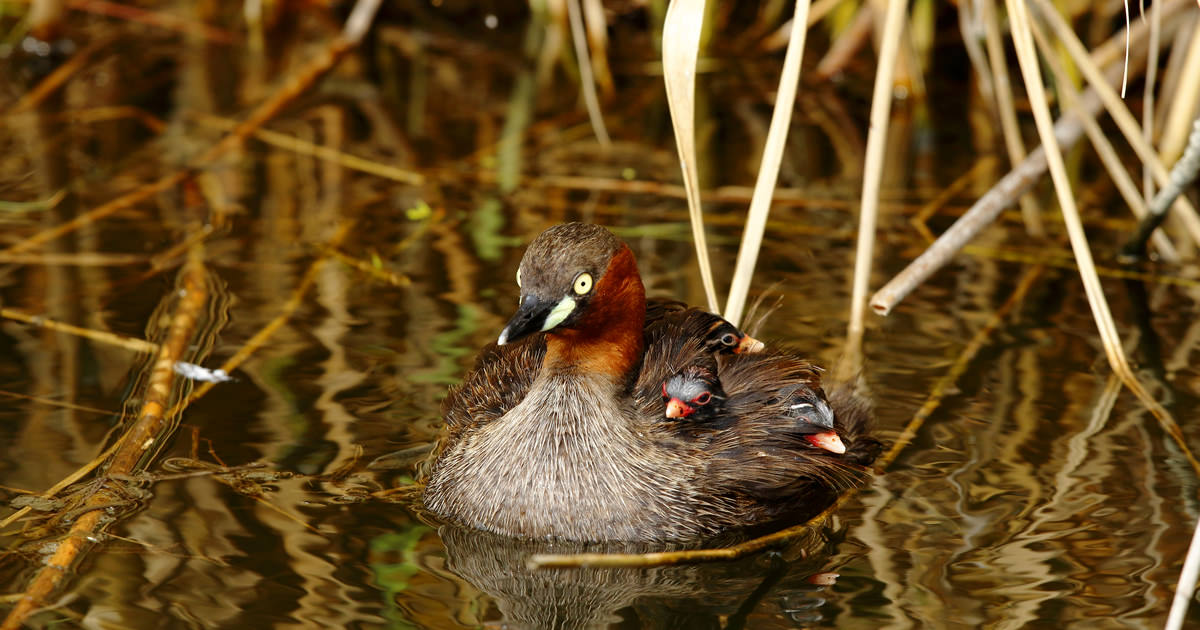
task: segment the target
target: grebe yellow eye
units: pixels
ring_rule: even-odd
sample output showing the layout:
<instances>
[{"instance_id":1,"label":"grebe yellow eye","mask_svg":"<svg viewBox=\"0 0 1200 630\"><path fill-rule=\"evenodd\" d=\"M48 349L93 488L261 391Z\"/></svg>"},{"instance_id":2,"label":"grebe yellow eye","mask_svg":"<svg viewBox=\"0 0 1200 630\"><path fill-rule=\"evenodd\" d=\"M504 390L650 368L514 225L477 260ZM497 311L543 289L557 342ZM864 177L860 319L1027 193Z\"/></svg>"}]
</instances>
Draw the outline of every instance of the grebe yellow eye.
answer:
<instances>
[{"instance_id":1,"label":"grebe yellow eye","mask_svg":"<svg viewBox=\"0 0 1200 630\"><path fill-rule=\"evenodd\" d=\"M518 267L516 274L516 282L519 288L520 286L521 288L521 276L520 267Z\"/></svg>"},{"instance_id":2,"label":"grebe yellow eye","mask_svg":"<svg viewBox=\"0 0 1200 630\"><path fill-rule=\"evenodd\" d=\"M573 285L573 289L577 295L585 295L591 291L593 283L592 276L586 272L581 272L575 279Z\"/></svg>"}]
</instances>

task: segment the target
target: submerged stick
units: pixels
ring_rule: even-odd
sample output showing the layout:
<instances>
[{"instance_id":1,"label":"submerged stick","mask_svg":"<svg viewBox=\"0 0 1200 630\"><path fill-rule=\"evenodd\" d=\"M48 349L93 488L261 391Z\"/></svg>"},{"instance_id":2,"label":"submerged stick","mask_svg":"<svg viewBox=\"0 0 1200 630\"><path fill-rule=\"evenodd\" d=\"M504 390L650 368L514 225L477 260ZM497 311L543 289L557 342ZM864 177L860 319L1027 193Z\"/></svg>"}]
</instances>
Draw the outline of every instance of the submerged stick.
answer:
<instances>
[{"instance_id":1,"label":"submerged stick","mask_svg":"<svg viewBox=\"0 0 1200 630\"><path fill-rule=\"evenodd\" d=\"M186 352L207 298L205 272L199 248L195 248L182 272L183 286L182 294L166 338L151 369L151 375L143 395L144 401L137 419L119 439L106 471L106 475L129 475L137 470L144 454L170 429L174 415L165 413L175 377L173 366ZM0 626L0 630L16 630L60 585L77 559L112 520L105 517L104 507L124 502L117 492L108 487L102 487L84 501L81 513L50 559L34 577L20 599Z\"/></svg>"}]
</instances>

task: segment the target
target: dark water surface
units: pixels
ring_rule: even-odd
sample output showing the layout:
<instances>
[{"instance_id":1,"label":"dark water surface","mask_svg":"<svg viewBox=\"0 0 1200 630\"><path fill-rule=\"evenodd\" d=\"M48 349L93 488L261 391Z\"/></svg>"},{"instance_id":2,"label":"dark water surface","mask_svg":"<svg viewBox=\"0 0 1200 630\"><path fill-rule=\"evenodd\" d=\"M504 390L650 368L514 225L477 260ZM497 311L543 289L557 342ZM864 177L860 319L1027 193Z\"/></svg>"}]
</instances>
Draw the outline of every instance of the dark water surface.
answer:
<instances>
[{"instance_id":1,"label":"dark water surface","mask_svg":"<svg viewBox=\"0 0 1200 630\"><path fill-rule=\"evenodd\" d=\"M224 383L185 409L168 444L108 515L120 518L90 545L69 582L33 624L98 628L474 628L478 627L781 628L1161 627L1198 512L1196 473L1154 418L1110 373L1051 203L1044 204L1050 237L1034 240L1008 215L887 318L869 317L862 374L889 446L928 400L941 401L889 469L849 502L828 527L778 552L726 563L653 569L526 571L524 560L534 547L433 525L411 512L403 490L416 471L368 469L374 458L406 448L418 458L439 433L438 402L500 330L515 304L514 273L525 243L550 223L578 219L609 225L634 248L650 293L703 303L656 64L645 40L613 45L618 94L604 106L615 146L599 148L562 67L551 67L544 85L520 56L523 18L506 15L494 33L476 22L452 31L427 14L408 22L390 14L365 47L266 126L270 130L424 176L423 184L403 183L255 139L192 181L20 255L0 252L0 306L67 323L161 342L171 312L182 256L172 248L210 224L203 248L210 298L190 359L211 368L228 360L283 311L310 269L314 274L294 313ZM111 38L37 114L3 119L0 199L25 202L70 192L55 208L0 211L1 249L181 167L220 137L213 114L238 119L331 37L336 22L304 17L282 27L267 56L134 25L78 20L84 39ZM757 336L833 366L844 344L866 115L863 83L804 86L752 294L769 312ZM108 343L3 319L0 323L0 498L43 491L95 457L137 412L150 358ZM999 147L952 68L941 68L928 105L895 104L873 287L891 277L926 245L912 221L925 203ZM1200 446L1196 267L1156 267L1143 283L1105 277L1107 295L1139 374L1180 423L1189 446ZM778 58L746 63L721 50L700 83L702 160L706 187L751 186L768 120ZM6 612L66 530L36 518L4 528L0 586ZM1098 258L1104 264L1130 224L1087 152L1076 182ZM718 287L728 286L747 191L725 187L706 207ZM986 165L927 223L938 233L1000 174ZM14 71L0 90L7 111L33 80ZM1030 289L986 328L1023 281ZM266 466L209 475L215 464ZM332 258L327 242L348 225Z\"/></svg>"}]
</instances>

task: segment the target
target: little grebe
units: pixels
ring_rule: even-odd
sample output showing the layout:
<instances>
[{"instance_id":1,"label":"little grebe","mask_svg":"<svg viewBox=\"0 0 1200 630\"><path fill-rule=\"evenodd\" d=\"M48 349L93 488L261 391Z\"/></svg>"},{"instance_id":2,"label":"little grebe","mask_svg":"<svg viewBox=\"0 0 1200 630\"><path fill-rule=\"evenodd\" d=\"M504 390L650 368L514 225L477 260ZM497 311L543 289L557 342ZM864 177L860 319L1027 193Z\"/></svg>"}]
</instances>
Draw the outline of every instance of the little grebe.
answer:
<instances>
[{"instance_id":1,"label":"little grebe","mask_svg":"<svg viewBox=\"0 0 1200 630\"><path fill-rule=\"evenodd\" d=\"M831 400L835 430L850 447L844 456L814 447L795 426L821 423L820 410L797 415L789 405L822 400L818 368L790 355L768 351L719 317L675 302L647 300L631 249L602 227L573 223L550 227L529 245L516 275L521 291L518 309L495 343L484 348L463 384L451 391L443 406L448 432L439 449L422 498L428 510L461 524L510 536L581 541L689 541L772 521L802 509L824 509L841 489L863 482L879 443L868 435L868 413L851 393ZM662 385L674 374L691 365L713 365L729 398L723 412L699 424L665 420Z\"/></svg>"}]
</instances>

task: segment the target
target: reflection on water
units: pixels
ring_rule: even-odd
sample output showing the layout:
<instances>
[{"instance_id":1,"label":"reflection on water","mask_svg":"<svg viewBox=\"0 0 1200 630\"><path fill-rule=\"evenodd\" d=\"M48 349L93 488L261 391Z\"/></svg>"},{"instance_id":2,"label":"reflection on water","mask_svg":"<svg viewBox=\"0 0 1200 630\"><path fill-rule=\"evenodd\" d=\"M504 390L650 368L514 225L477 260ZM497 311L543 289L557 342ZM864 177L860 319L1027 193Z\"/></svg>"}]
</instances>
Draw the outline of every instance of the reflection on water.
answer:
<instances>
[{"instance_id":1,"label":"reflection on water","mask_svg":"<svg viewBox=\"0 0 1200 630\"><path fill-rule=\"evenodd\" d=\"M550 223L577 218L612 225L637 253L649 292L702 302L658 78L634 63L616 64L622 96L605 107L617 144L607 153L591 140L571 87L517 91L510 35L442 34L423 39L386 19L370 46L269 126L314 144L423 173L424 185L406 184L259 141L187 185L47 243L34 258L0 258L0 304L98 330L154 338L181 259L175 247L205 221L216 227L204 243L213 299L194 352L210 367L230 357L279 314L339 223L354 220L340 255L318 268L297 312L223 385L188 408L162 455L233 466L262 461L292 477L218 474L198 468L142 484L149 497L112 510L140 509L90 548L74 579L35 621L92 627L617 627L621 628L968 627L1159 627L1164 618L1198 509L1196 474L1146 410L1110 378L1076 273L1048 267L992 333L898 460L838 514L838 528L775 553L729 563L641 570L526 571L528 546L427 523L410 514L402 488L415 474L408 459L392 471L366 465L381 454L425 448L438 436L438 402L511 313L521 245ZM0 194L6 200L46 199L65 186L70 192L54 209L0 213L2 248L168 172L218 137L200 113L236 116L304 59L304 49L284 47L269 60L155 32L112 31L89 21L80 32L115 36L38 115L5 119ZM864 117L852 88L805 88L755 284L766 314L755 335L833 364L843 343ZM136 399L147 358L117 346L0 319L0 497L46 489L94 457ZM884 440L894 440L1024 274L1035 270L1027 252L1058 253L1055 242L1034 244L1007 218L886 319L870 319L863 373ZM1199 317L1193 268L1167 268L1141 288L1105 280L1116 316L1147 381L1197 445ZM753 172L778 58L700 79L710 110L702 147L712 199L706 207L719 282L727 282ZM944 111L930 123L914 122L900 102L892 135L875 285L892 275L925 244L908 219L995 144L986 129L966 127L966 112ZM22 537L17 524L4 530L0 586L19 594L54 539ZM983 168L969 191L928 222L937 232L997 175ZM97 108L128 103L174 130L158 138L134 117ZM304 18L291 26L313 43L329 38L329 24ZM513 111L534 112L516 144L501 142ZM1090 231L1102 259L1120 239L1109 223ZM524 177L510 193L495 172L515 166ZM1141 300L1150 307L1145 325L1138 325ZM914 143L916 132L947 141ZM5 99L26 87L5 83Z\"/></svg>"}]
</instances>

